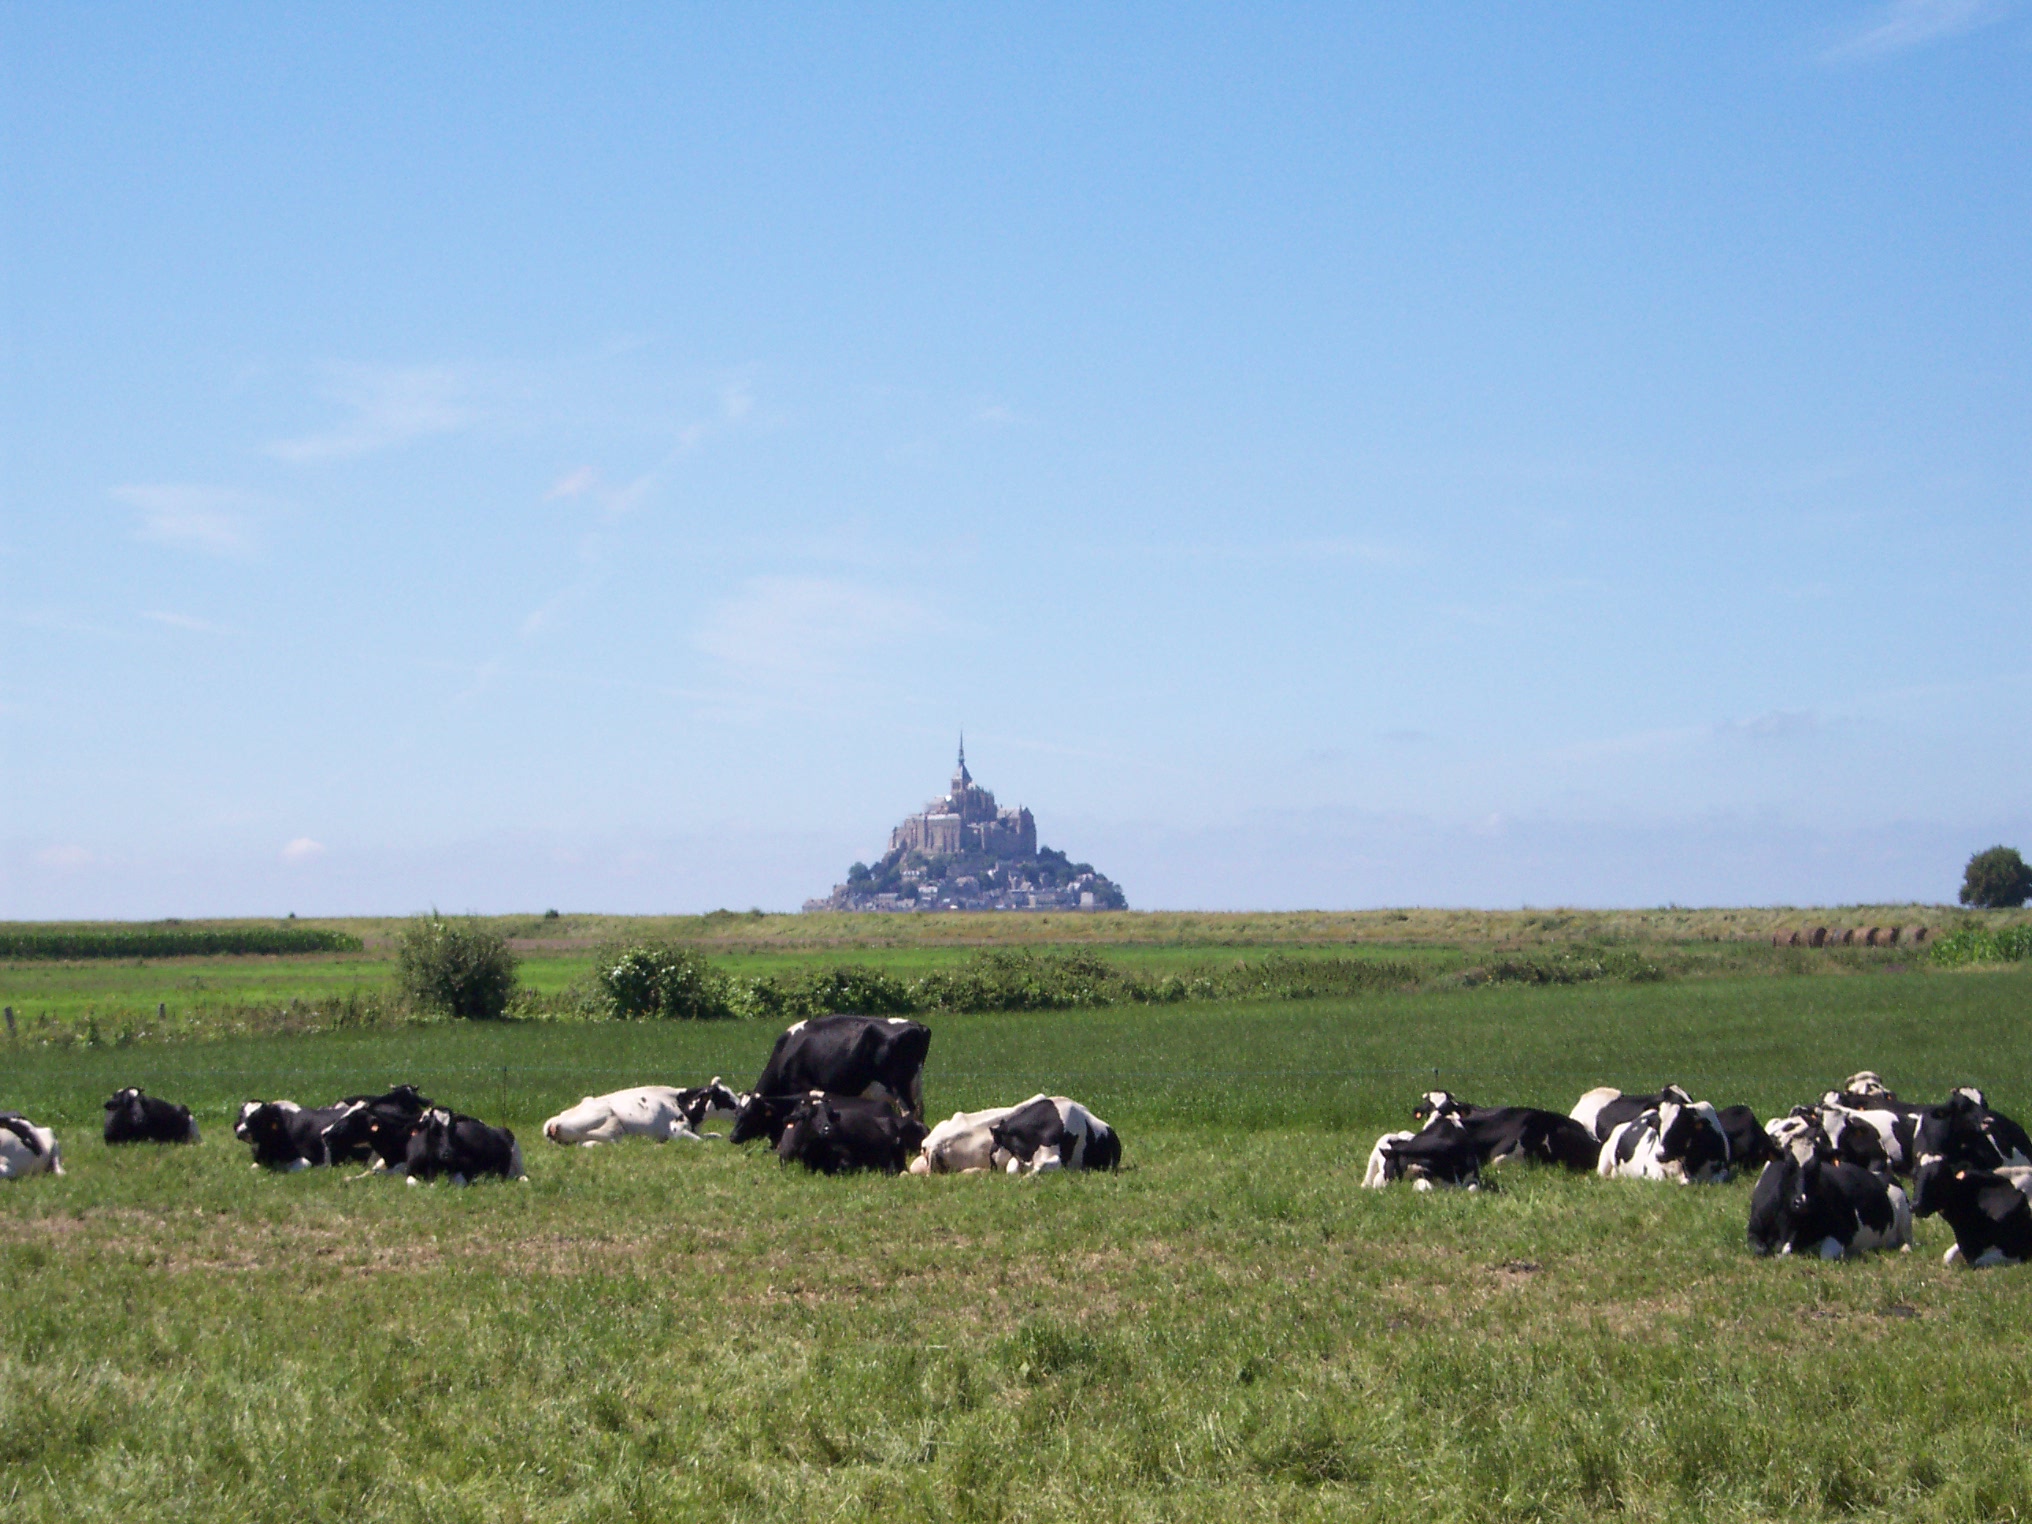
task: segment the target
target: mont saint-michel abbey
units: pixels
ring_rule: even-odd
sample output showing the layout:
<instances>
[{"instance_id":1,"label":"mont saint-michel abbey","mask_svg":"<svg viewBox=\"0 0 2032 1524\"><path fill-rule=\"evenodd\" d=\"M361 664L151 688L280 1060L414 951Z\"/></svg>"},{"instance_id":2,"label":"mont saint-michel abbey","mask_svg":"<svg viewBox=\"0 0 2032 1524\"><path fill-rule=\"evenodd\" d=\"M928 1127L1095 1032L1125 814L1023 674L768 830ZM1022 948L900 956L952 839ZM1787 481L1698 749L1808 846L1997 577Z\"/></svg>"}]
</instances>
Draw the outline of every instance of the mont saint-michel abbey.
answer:
<instances>
[{"instance_id":1,"label":"mont saint-michel abbey","mask_svg":"<svg viewBox=\"0 0 2032 1524\"><path fill-rule=\"evenodd\" d=\"M1034 818L1027 807L998 809L994 794L976 784L966 768L963 738L949 794L928 802L923 812L908 817L891 831L890 850L914 850L928 856L980 852L1018 857L1035 856L1037 839Z\"/></svg>"},{"instance_id":2,"label":"mont saint-michel abbey","mask_svg":"<svg viewBox=\"0 0 2032 1524\"><path fill-rule=\"evenodd\" d=\"M963 737L950 790L892 828L888 849L876 864L855 863L829 897L806 901L804 910L902 911L929 910L1121 909L1127 904L1120 888L1089 864L1071 862L1064 852L1039 847L1035 819L1028 807L999 808L993 793L975 783L967 767Z\"/></svg>"}]
</instances>

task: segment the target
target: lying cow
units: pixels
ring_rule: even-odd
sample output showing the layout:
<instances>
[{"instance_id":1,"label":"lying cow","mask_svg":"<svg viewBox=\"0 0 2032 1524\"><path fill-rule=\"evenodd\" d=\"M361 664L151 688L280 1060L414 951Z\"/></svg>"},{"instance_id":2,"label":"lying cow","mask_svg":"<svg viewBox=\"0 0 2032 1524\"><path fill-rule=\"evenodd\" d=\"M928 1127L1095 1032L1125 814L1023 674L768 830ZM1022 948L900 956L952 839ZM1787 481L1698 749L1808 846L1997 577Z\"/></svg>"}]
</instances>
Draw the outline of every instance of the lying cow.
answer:
<instances>
[{"instance_id":1,"label":"lying cow","mask_svg":"<svg viewBox=\"0 0 2032 1524\"><path fill-rule=\"evenodd\" d=\"M2032 1260L2032 1203L2026 1196L2032 1189L2032 1170L2014 1168L2009 1173L1953 1166L1940 1160L1922 1164L1916 1172L1912 1204L1914 1216L1941 1215L1956 1238L1943 1257L1944 1265L1963 1264L1971 1268L1984 1268Z\"/></svg>"},{"instance_id":2,"label":"lying cow","mask_svg":"<svg viewBox=\"0 0 2032 1524\"><path fill-rule=\"evenodd\" d=\"M740 1099L716 1077L710 1085L687 1089L653 1086L588 1097L543 1124L544 1135L556 1144L591 1147L630 1136L650 1137L659 1142L675 1139L702 1141L698 1127L711 1115L735 1115Z\"/></svg>"},{"instance_id":3,"label":"lying cow","mask_svg":"<svg viewBox=\"0 0 2032 1524\"><path fill-rule=\"evenodd\" d=\"M138 1087L125 1087L104 1103L105 1116L103 1134L106 1144L113 1145L136 1142L195 1143L200 1141L199 1130L188 1107L147 1095Z\"/></svg>"},{"instance_id":4,"label":"lying cow","mask_svg":"<svg viewBox=\"0 0 2032 1524\"><path fill-rule=\"evenodd\" d=\"M999 1154L990 1127L1013 1113L1017 1107L997 1107L974 1112L958 1111L932 1128L925 1138L916 1157L910 1162L909 1171L917 1175L998 1171L1006 1169L1008 1155Z\"/></svg>"},{"instance_id":5,"label":"lying cow","mask_svg":"<svg viewBox=\"0 0 2032 1524\"><path fill-rule=\"evenodd\" d=\"M904 1018L833 1014L798 1022L780 1035L754 1087L741 1097L729 1140L738 1143L767 1135L778 1142L791 1113L810 1092L891 1100L909 1118L922 1117L922 1073L931 1037L929 1028Z\"/></svg>"},{"instance_id":6,"label":"lying cow","mask_svg":"<svg viewBox=\"0 0 2032 1524\"><path fill-rule=\"evenodd\" d=\"M13 1112L0 1112L0 1179L12 1179L45 1172L60 1176L66 1173L61 1161L59 1144L55 1132Z\"/></svg>"},{"instance_id":7,"label":"lying cow","mask_svg":"<svg viewBox=\"0 0 2032 1524\"><path fill-rule=\"evenodd\" d=\"M1733 1169L1745 1171L1763 1163L1775 1161L1778 1156L1778 1146L1752 1108L1746 1105L1733 1105L1716 1109L1716 1120L1728 1144L1730 1164Z\"/></svg>"},{"instance_id":8,"label":"lying cow","mask_svg":"<svg viewBox=\"0 0 2032 1524\"><path fill-rule=\"evenodd\" d=\"M306 1108L290 1100L250 1101L242 1106L234 1128L235 1136L253 1147L254 1167L292 1172L333 1162L324 1142L324 1130L346 1114L347 1106Z\"/></svg>"},{"instance_id":9,"label":"lying cow","mask_svg":"<svg viewBox=\"0 0 2032 1524\"><path fill-rule=\"evenodd\" d=\"M1572 1118L1551 1111L1526 1107L1481 1107L1462 1102L1447 1091L1428 1092L1412 1113L1428 1130L1441 1122L1457 1126L1477 1151L1483 1168L1512 1159L1528 1159L1589 1173L1597 1166L1601 1146L1588 1129Z\"/></svg>"},{"instance_id":10,"label":"lying cow","mask_svg":"<svg viewBox=\"0 0 2032 1524\"><path fill-rule=\"evenodd\" d=\"M508 1179L526 1179L520 1148L510 1129L492 1127L477 1119L434 1107L423 1114L409 1140L404 1169L410 1184L429 1182L443 1176L459 1186L486 1174Z\"/></svg>"},{"instance_id":11,"label":"lying cow","mask_svg":"<svg viewBox=\"0 0 2032 1524\"><path fill-rule=\"evenodd\" d=\"M1583 1095L1569 1114L1599 1141L1606 1142L1611 1132L1624 1123L1638 1120L1669 1102L1684 1105L1694 1104L1691 1095L1678 1085L1667 1084L1656 1095L1627 1095L1614 1087L1605 1086L1592 1089Z\"/></svg>"},{"instance_id":12,"label":"lying cow","mask_svg":"<svg viewBox=\"0 0 2032 1524\"><path fill-rule=\"evenodd\" d=\"M340 1103L338 1118L326 1126L322 1134L328 1163L368 1160L375 1171L400 1171L406 1167L409 1141L423 1116L435 1103L412 1085L402 1085L376 1096L357 1096Z\"/></svg>"},{"instance_id":13,"label":"lying cow","mask_svg":"<svg viewBox=\"0 0 2032 1524\"><path fill-rule=\"evenodd\" d=\"M801 1162L808 1171L829 1174L872 1169L899 1175L928 1133L920 1122L900 1114L884 1100L812 1092L803 1098L787 1119L776 1150L781 1163Z\"/></svg>"},{"instance_id":14,"label":"lying cow","mask_svg":"<svg viewBox=\"0 0 2032 1524\"><path fill-rule=\"evenodd\" d=\"M1364 1188L1380 1189L1399 1179L1411 1179L1415 1190L1423 1192L1439 1187L1460 1187L1471 1191L1480 1189L1480 1151L1461 1128L1442 1118L1417 1133L1402 1131L1383 1134L1372 1147L1363 1181Z\"/></svg>"},{"instance_id":15,"label":"lying cow","mask_svg":"<svg viewBox=\"0 0 2032 1524\"><path fill-rule=\"evenodd\" d=\"M1983 1170L2032 1165L2032 1144L2019 1124L1989 1109L1981 1090L1966 1086L1953 1092L1943 1104L1922 1109L1910 1136L1915 1169L1942 1162L1950 1167Z\"/></svg>"},{"instance_id":16,"label":"lying cow","mask_svg":"<svg viewBox=\"0 0 2032 1524\"><path fill-rule=\"evenodd\" d=\"M1766 1166L1753 1191L1747 1234L1750 1249L1757 1254L1813 1254L1829 1259L1875 1249L1910 1249L1912 1209L1901 1187L1864 1168L1830 1160L1808 1140L1782 1152L1780 1158Z\"/></svg>"},{"instance_id":17,"label":"lying cow","mask_svg":"<svg viewBox=\"0 0 2032 1524\"><path fill-rule=\"evenodd\" d=\"M988 1125L994 1151L1007 1160L1001 1167L1008 1173L1043 1173L1061 1170L1114 1170L1120 1166L1121 1146L1118 1133L1080 1104L1065 1097L1038 1095Z\"/></svg>"},{"instance_id":18,"label":"lying cow","mask_svg":"<svg viewBox=\"0 0 2032 1524\"><path fill-rule=\"evenodd\" d=\"M1600 1177L1671 1181L1683 1184L1726 1181L1730 1175L1729 1145L1711 1105L1667 1100L1655 1110L1615 1126L1601 1146L1596 1172Z\"/></svg>"}]
</instances>

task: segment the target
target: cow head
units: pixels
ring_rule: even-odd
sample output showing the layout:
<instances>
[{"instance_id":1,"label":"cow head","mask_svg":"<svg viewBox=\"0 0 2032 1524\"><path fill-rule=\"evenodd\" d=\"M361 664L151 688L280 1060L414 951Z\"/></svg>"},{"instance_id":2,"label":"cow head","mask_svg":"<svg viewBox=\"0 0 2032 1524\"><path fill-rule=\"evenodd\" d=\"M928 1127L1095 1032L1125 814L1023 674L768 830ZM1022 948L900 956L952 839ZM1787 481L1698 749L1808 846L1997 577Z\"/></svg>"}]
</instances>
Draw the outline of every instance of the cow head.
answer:
<instances>
[{"instance_id":1,"label":"cow head","mask_svg":"<svg viewBox=\"0 0 2032 1524\"><path fill-rule=\"evenodd\" d=\"M1433 1119L1454 1117L1466 1111L1467 1107L1449 1092L1442 1090L1435 1090L1426 1093L1412 1109L1412 1118L1423 1125L1430 1125Z\"/></svg>"},{"instance_id":2,"label":"cow head","mask_svg":"<svg viewBox=\"0 0 2032 1524\"><path fill-rule=\"evenodd\" d=\"M1679 1165L1687 1179L1698 1179L1725 1171L1731 1158L1728 1144L1711 1105L1667 1100L1657 1109L1660 1162Z\"/></svg>"},{"instance_id":3,"label":"cow head","mask_svg":"<svg viewBox=\"0 0 2032 1524\"><path fill-rule=\"evenodd\" d=\"M803 1098L792 1096L766 1096L747 1091L739 1096L728 1141L739 1143L767 1136L774 1142L780 1139L791 1115Z\"/></svg>"},{"instance_id":4,"label":"cow head","mask_svg":"<svg viewBox=\"0 0 2032 1524\"><path fill-rule=\"evenodd\" d=\"M1895 1096L1876 1071L1858 1071L1843 1082L1842 1093L1850 1097L1881 1103L1895 1101Z\"/></svg>"},{"instance_id":5,"label":"cow head","mask_svg":"<svg viewBox=\"0 0 2032 1524\"><path fill-rule=\"evenodd\" d=\"M840 1128L840 1119L837 1112L823 1092L814 1091L796 1101L783 1126L776 1148L779 1160L785 1163L800 1159L810 1162L831 1156Z\"/></svg>"},{"instance_id":6,"label":"cow head","mask_svg":"<svg viewBox=\"0 0 2032 1524\"><path fill-rule=\"evenodd\" d=\"M717 1076L707 1085L682 1092L681 1107L687 1125L695 1131L699 1130L708 1119L717 1116L738 1117L743 1098L734 1092Z\"/></svg>"},{"instance_id":7,"label":"cow head","mask_svg":"<svg viewBox=\"0 0 2032 1524\"><path fill-rule=\"evenodd\" d=\"M235 1138L243 1142L253 1141L249 1128L250 1119L265 1106L271 1104L256 1100L249 1100L242 1103L236 1115L233 1131Z\"/></svg>"},{"instance_id":8,"label":"cow head","mask_svg":"<svg viewBox=\"0 0 2032 1524\"><path fill-rule=\"evenodd\" d=\"M1914 1129L1913 1154L1921 1165L1942 1160L1951 1165L1972 1165L1986 1170L2004 1162L2003 1155L1985 1127L1986 1109L1966 1089L1953 1092L1945 1103L1925 1110Z\"/></svg>"}]
</instances>

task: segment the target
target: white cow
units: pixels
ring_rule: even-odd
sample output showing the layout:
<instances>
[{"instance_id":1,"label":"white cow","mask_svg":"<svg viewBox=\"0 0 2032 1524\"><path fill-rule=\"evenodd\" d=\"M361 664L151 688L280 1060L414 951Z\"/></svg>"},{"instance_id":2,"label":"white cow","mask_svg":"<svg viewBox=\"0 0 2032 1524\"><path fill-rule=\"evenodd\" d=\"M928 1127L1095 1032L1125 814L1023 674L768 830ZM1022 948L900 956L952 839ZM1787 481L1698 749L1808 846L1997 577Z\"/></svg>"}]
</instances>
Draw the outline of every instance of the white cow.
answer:
<instances>
[{"instance_id":1,"label":"white cow","mask_svg":"<svg viewBox=\"0 0 2032 1524\"><path fill-rule=\"evenodd\" d=\"M556 1144L591 1147L630 1136L646 1136L662 1142L674 1139L704 1141L695 1126L712 1114L732 1115L734 1096L716 1077L712 1085L695 1091L663 1086L650 1086L585 1097L576 1105L544 1122L544 1135Z\"/></svg>"},{"instance_id":2,"label":"white cow","mask_svg":"<svg viewBox=\"0 0 2032 1524\"><path fill-rule=\"evenodd\" d=\"M0 1180L46 1172L60 1176L64 1174L58 1141L52 1130L35 1124L13 1112L0 1113Z\"/></svg>"},{"instance_id":3,"label":"white cow","mask_svg":"<svg viewBox=\"0 0 2032 1524\"><path fill-rule=\"evenodd\" d=\"M1007 1106L973 1112L957 1111L950 1118L936 1125L923 1141L918 1156L911 1161L908 1172L918 1175L945 1173L975 1173L1003 1169L1010 1157L996 1148L991 1133L992 1125L1012 1115L1019 1108Z\"/></svg>"}]
</instances>

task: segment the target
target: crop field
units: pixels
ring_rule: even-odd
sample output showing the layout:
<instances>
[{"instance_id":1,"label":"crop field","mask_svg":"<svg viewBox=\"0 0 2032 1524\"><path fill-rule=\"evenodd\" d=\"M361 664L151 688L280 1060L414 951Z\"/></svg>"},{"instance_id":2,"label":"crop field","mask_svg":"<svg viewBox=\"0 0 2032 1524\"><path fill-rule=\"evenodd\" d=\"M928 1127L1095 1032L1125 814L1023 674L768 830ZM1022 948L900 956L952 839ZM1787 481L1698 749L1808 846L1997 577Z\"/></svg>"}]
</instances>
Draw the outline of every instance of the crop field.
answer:
<instances>
[{"instance_id":1,"label":"crop field","mask_svg":"<svg viewBox=\"0 0 2032 1524\"><path fill-rule=\"evenodd\" d=\"M2032 1118L2032 968L1925 971L1908 960L1730 956L1664 978L1541 987L1451 980L1516 931L1375 945L1436 974L1413 987L1344 998L935 1016L925 1092L933 1115L1051 1090L1080 1097L1122 1131L1126 1166L1115 1176L818 1179L721 1142L560 1150L542 1142L540 1120L583 1094L640 1082L750 1081L776 1033L769 1024L533 1020L4 1048L0 1102L59 1129L69 1174L0 1184L0 1495L8 1520L1288 1519L2008 1519L2032 1514L2032 1270L1948 1271L1945 1227L1921 1222L1915 1252L1838 1264L1757 1261L1744 1246L1749 1183L1691 1189L1510 1168L1483 1194L1360 1190L1368 1145L1436 1081L1473 1100L1566 1107L1594 1083L1649 1089L1667 1080L1772 1114L1866 1066L1922 1099L1975 1079L2002 1111ZM341 1170L259 1175L228 1130L240 1099L282 1093L310 1103L403 1080L518 1132L529 1182L415 1189ZM175 977L262 979L263 997L339 977L385 980L387 952L61 968L70 995L108 1010L149 999ZM107 1150L96 1136L100 1101L126 1083L191 1103L206 1133L198 1146ZM725 954L768 962L837 952L756 936ZM847 946L858 961L947 951ZM0 995L32 1009L13 965ZM1206 955L1184 936L1152 956Z\"/></svg>"}]
</instances>

